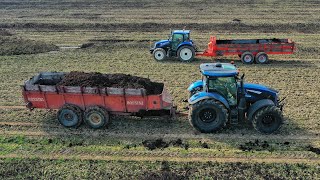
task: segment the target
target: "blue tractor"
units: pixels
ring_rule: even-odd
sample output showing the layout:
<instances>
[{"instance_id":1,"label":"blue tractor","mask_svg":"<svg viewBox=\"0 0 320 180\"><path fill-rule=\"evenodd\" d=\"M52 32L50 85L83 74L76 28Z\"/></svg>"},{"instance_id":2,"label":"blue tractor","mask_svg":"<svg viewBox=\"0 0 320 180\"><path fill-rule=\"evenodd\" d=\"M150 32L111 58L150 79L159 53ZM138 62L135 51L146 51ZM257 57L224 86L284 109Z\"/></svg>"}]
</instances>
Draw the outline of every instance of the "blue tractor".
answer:
<instances>
[{"instance_id":1,"label":"blue tractor","mask_svg":"<svg viewBox=\"0 0 320 180\"><path fill-rule=\"evenodd\" d=\"M194 58L196 54L196 48L193 41L190 38L190 30L175 30L173 31L172 31L170 36L168 40L161 40L155 43L154 45L155 46L150 49L150 53L153 54L154 59L157 61L164 61L166 58L171 57L178 57L181 61L186 62L192 61Z\"/></svg>"},{"instance_id":2,"label":"blue tractor","mask_svg":"<svg viewBox=\"0 0 320 180\"><path fill-rule=\"evenodd\" d=\"M279 99L279 92L273 89L259 84L244 83L244 74L239 79L239 72L233 64L227 63L206 63L200 65L200 70L202 74L202 80L199 80L191 84L188 89L190 93L189 104L189 121L192 126L201 132L206 133L214 132L224 127L228 123L233 124L237 124L244 121L246 119L252 123L255 129L264 134L269 134L279 129L283 122L282 109L283 105Z\"/></svg>"}]
</instances>

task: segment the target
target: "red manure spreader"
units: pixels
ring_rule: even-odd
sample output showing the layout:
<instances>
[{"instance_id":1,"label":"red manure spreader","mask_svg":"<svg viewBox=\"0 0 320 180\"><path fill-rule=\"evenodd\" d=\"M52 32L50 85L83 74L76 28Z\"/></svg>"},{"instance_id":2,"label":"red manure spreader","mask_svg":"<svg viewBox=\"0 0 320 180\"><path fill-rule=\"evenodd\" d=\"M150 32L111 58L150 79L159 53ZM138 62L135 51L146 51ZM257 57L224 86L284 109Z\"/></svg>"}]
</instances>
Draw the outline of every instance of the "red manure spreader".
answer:
<instances>
[{"instance_id":1,"label":"red manure spreader","mask_svg":"<svg viewBox=\"0 0 320 180\"><path fill-rule=\"evenodd\" d=\"M175 109L173 106L172 98L164 86L162 88L162 92L157 94L150 94L143 88L132 88L110 87L94 87L72 86L65 86L57 84L69 73L55 72L42 72L28 80L22 86L22 93L25 101L29 109L37 108L48 109L58 109L57 117L60 123L66 127L79 127L84 120L90 127L97 129L108 125L110 121L110 114L127 115L133 115L141 117L146 116L165 116L167 115L173 117L175 114Z\"/></svg>"},{"instance_id":2,"label":"red manure spreader","mask_svg":"<svg viewBox=\"0 0 320 180\"><path fill-rule=\"evenodd\" d=\"M251 64L254 62L258 64L264 64L269 62L268 54L292 54L295 49L295 44L292 40L288 39L259 39L237 40L217 40L215 36L211 36L208 44L208 48L203 52L197 52L196 55L199 56L219 56L238 55L243 63L247 64Z\"/></svg>"}]
</instances>

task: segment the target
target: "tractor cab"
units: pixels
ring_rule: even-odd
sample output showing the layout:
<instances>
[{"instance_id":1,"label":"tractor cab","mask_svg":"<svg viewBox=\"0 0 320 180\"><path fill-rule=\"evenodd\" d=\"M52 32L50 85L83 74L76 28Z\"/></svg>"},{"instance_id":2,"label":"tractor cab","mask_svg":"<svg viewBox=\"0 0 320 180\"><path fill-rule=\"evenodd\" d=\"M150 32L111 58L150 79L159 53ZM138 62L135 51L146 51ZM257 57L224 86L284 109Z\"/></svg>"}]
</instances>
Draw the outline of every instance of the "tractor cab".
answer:
<instances>
[{"instance_id":1,"label":"tractor cab","mask_svg":"<svg viewBox=\"0 0 320 180\"><path fill-rule=\"evenodd\" d=\"M206 92L215 92L223 96L228 102L230 106L234 106L237 105L237 77L239 73L239 72L234 65L227 63L207 63L205 64L201 64L200 66L200 70L203 76L202 78L202 82L204 83L203 87Z\"/></svg>"},{"instance_id":2,"label":"tractor cab","mask_svg":"<svg viewBox=\"0 0 320 180\"><path fill-rule=\"evenodd\" d=\"M164 60L168 57L177 57L182 61L186 62L188 61L192 61L195 55L195 49L193 41L190 38L190 30L174 30L173 32L172 30L168 40L161 40L157 42L155 42L154 46L150 49L150 53L154 56L155 60L159 61L163 61Z\"/></svg>"},{"instance_id":3,"label":"tractor cab","mask_svg":"<svg viewBox=\"0 0 320 180\"><path fill-rule=\"evenodd\" d=\"M172 31L169 40L171 47L169 47L173 50L171 51L177 51L178 48L181 43L186 42L192 42L192 40L190 40L190 30L174 30L176 31Z\"/></svg>"}]
</instances>

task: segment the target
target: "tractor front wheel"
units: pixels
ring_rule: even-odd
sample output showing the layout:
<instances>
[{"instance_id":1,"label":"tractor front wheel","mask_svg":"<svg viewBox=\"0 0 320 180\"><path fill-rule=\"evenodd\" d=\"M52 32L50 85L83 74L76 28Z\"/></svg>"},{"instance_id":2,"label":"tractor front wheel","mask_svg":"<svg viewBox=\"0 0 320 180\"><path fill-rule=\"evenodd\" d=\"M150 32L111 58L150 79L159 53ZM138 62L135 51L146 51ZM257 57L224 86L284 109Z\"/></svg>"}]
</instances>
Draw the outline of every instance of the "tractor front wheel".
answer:
<instances>
[{"instance_id":1,"label":"tractor front wheel","mask_svg":"<svg viewBox=\"0 0 320 180\"><path fill-rule=\"evenodd\" d=\"M193 47L189 46L183 46L181 47L180 47L177 53L178 58L179 56L180 61L185 62L190 62L194 59L195 55L195 49Z\"/></svg>"},{"instance_id":2,"label":"tractor front wheel","mask_svg":"<svg viewBox=\"0 0 320 180\"><path fill-rule=\"evenodd\" d=\"M280 108L279 108L275 106L269 106L259 109L254 115L252 121L252 123L255 129L260 132L266 134L270 134L274 132L279 129L283 122L283 116L281 111Z\"/></svg>"},{"instance_id":3,"label":"tractor front wheel","mask_svg":"<svg viewBox=\"0 0 320 180\"><path fill-rule=\"evenodd\" d=\"M203 133L208 133L215 132L222 128L226 125L228 118L228 111L222 103L216 100L212 99L206 99L208 100L204 100L192 105L190 109L189 116L189 121L192 126L196 129Z\"/></svg>"},{"instance_id":4,"label":"tractor front wheel","mask_svg":"<svg viewBox=\"0 0 320 180\"><path fill-rule=\"evenodd\" d=\"M164 61L166 58L166 51L162 48L158 48L154 50L153 53L154 59L157 61Z\"/></svg>"}]
</instances>

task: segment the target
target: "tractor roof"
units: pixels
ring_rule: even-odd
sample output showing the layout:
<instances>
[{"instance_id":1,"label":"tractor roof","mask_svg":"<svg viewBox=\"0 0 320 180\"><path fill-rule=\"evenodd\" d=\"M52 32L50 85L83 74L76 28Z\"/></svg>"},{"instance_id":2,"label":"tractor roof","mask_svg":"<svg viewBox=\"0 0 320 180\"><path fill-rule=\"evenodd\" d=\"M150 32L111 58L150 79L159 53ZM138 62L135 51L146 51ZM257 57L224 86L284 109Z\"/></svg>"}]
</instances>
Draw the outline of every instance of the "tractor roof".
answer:
<instances>
[{"instance_id":1,"label":"tractor roof","mask_svg":"<svg viewBox=\"0 0 320 180\"><path fill-rule=\"evenodd\" d=\"M200 69L202 74L207 76L220 77L230 77L238 75L239 73L238 69L232 64L228 63L205 63L200 65Z\"/></svg>"},{"instance_id":2,"label":"tractor roof","mask_svg":"<svg viewBox=\"0 0 320 180\"><path fill-rule=\"evenodd\" d=\"M190 30L175 30L174 29L173 34L177 34L175 33L180 34L189 34L190 32Z\"/></svg>"}]
</instances>

